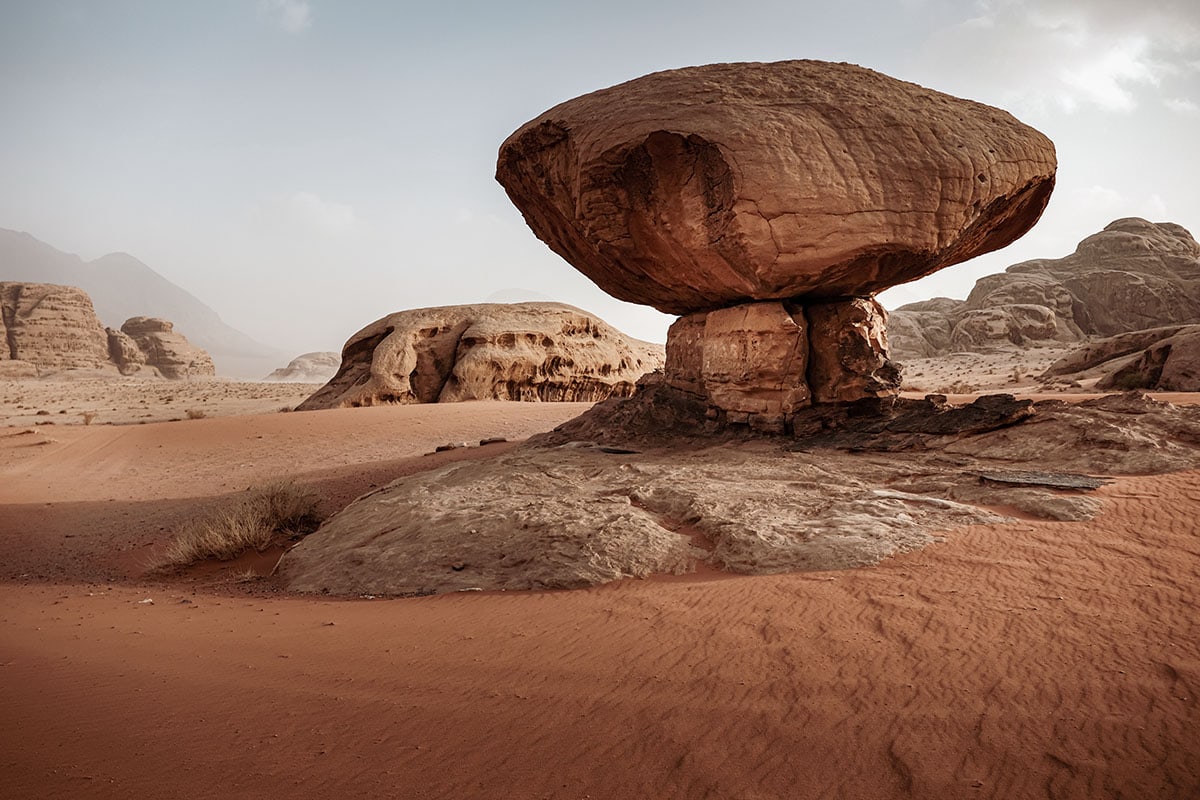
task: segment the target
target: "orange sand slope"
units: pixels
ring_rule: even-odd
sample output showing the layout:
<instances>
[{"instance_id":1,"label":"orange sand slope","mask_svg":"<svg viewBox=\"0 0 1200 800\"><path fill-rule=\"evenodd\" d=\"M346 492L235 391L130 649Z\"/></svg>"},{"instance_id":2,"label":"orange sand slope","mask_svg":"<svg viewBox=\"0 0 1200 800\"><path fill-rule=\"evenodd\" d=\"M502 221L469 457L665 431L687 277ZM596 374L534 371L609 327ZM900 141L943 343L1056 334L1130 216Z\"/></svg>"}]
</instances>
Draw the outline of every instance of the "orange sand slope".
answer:
<instances>
[{"instance_id":1,"label":"orange sand slope","mask_svg":"<svg viewBox=\"0 0 1200 800\"><path fill-rule=\"evenodd\" d=\"M1200 796L1200 627L1194 601L1200 569L1200 471L1119 480L1099 491L1105 510L1090 523L1021 522L948 531L947 541L865 570L756 577L637 581L572 592L458 595L390 601L337 601L197 592L186 583L80 583L93 567L78 560L90 536L132 550L162 541L165 531L133 529L158 519L163 528L205 499L275 474L299 473L349 495L444 441L523 434L578 412L551 405L471 404L320 412L110 428L55 429L56 442L38 446L0 435L0 554L58 582L32 583L11 574L0 590L0 796L17 797L778 798L788 797L1187 798Z\"/></svg>"}]
</instances>

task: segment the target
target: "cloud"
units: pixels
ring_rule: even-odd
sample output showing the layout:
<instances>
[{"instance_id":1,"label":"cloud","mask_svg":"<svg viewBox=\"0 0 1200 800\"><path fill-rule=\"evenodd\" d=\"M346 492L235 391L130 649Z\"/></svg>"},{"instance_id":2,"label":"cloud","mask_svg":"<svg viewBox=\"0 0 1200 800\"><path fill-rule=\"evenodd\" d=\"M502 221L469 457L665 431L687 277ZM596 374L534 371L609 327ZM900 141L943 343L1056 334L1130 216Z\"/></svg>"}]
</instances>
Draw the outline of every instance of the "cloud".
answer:
<instances>
[{"instance_id":1,"label":"cloud","mask_svg":"<svg viewBox=\"0 0 1200 800\"><path fill-rule=\"evenodd\" d=\"M1074 111L1091 108L1114 113L1130 113L1150 95L1187 94L1194 89L1195 64L1200 54L1200 5L1191 0L1162 0L1153 8L1110 0L1093 0L1087 4L1069 0L979 0L971 17L932 34L917 65L940 76L952 75L961 85L969 85L977 97L1025 111Z\"/></svg>"},{"instance_id":2,"label":"cloud","mask_svg":"<svg viewBox=\"0 0 1200 800\"><path fill-rule=\"evenodd\" d=\"M312 10L307 0L260 0L260 13L274 21L286 32L292 34L298 34L311 27L312 21Z\"/></svg>"}]
</instances>

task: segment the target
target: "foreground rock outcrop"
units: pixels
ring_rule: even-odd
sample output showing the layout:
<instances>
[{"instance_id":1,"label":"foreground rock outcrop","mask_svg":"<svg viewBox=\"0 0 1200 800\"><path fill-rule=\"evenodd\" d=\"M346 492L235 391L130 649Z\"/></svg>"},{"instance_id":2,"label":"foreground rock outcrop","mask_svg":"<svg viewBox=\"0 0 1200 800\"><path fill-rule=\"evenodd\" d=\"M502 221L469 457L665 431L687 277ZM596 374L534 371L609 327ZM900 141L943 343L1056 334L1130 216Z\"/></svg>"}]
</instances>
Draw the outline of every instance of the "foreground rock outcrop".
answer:
<instances>
[{"instance_id":1,"label":"foreground rock outcrop","mask_svg":"<svg viewBox=\"0 0 1200 800\"><path fill-rule=\"evenodd\" d=\"M303 354L291 360L286 367L276 369L262 380L269 382L312 383L323 383L332 379L340 367L341 357L339 353L322 351Z\"/></svg>"},{"instance_id":2,"label":"foreground rock outcrop","mask_svg":"<svg viewBox=\"0 0 1200 800\"><path fill-rule=\"evenodd\" d=\"M843 402L895 394L899 387L899 372L888 360L885 316L873 293L1004 246L1034 225L1053 190L1056 161L1052 142L1000 110L936 92L849 64L791 61L767 64L719 64L656 73L562 103L521 127L500 148L496 176L537 236L609 294L683 316L668 334L667 381L699 396L713 413L773 429L790 409L812 403Z\"/></svg>"},{"instance_id":3,"label":"foreground rock outcrop","mask_svg":"<svg viewBox=\"0 0 1200 800\"><path fill-rule=\"evenodd\" d=\"M1200 246L1186 229L1174 223L1152 223L1140 218L1124 218L1110 223L1104 230L1081 241L1075 252L1061 259L1037 259L1013 265L1006 272L981 278L965 301L942 298L903 306L890 313L892 351L902 360L932 357L950 352L1078 342L1175 324L1200 324Z\"/></svg>"},{"instance_id":4,"label":"foreground rock outcrop","mask_svg":"<svg viewBox=\"0 0 1200 800\"><path fill-rule=\"evenodd\" d=\"M0 284L0 328L5 346L0 355L0 377L30 377L68 370L109 371L115 369L127 375L143 370L169 379L214 375L213 362L206 352L193 346L165 320L138 316L127 321L120 331L103 327L87 294L78 288L51 284L4 282Z\"/></svg>"},{"instance_id":5,"label":"foreground rock outcrop","mask_svg":"<svg viewBox=\"0 0 1200 800\"><path fill-rule=\"evenodd\" d=\"M490 399L540 401L593 401L632 394L637 378L663 365L662 347L624 336L599 318L571 306L553 303L463 305L402 311L379 320L355 334L344 347L337 375L300 406L299 410L395 403L424 403Z\"/></svg>"},{"instance_id":6,"label":"foreground rock outcrop","mask_svg":"<svg viewBox=\"0 0 1200 800\"><path fill-rule=\"evenodd\" d=\"M1107 396L1075 406L1053 400L1033 403L999 395L966 406L954 408L935 396L924 401L900 401L861 417L853 404L814 406L800 413L792 438L759 438L738 427L713 428L653 391L602 403L583 416L502 456L452 465L400 479L358 499L284 556L278 571L287 587L308 593L409 595L471 590L571 588L649 574L691 572L699 564L741 574L860 567L932 543L951 527L1000 521L997 506L1047 520L1081 520L1096 515L1102 503L1086 492L1106 481L1082 473L1138 474L1194 467L1200 454L1200 409L1176 407L1135 394ZM685 403L688 396L659 383L659 389Z\"/></svg>"}]
</instances>

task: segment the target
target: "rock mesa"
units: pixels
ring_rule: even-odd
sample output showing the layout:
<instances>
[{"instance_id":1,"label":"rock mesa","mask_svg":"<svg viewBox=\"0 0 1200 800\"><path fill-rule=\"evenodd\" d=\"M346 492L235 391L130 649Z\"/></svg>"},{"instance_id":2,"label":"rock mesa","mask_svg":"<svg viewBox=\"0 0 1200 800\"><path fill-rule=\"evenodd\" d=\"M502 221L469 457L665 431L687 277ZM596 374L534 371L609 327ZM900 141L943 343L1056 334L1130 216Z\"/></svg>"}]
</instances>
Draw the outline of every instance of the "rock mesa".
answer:
<instances>
[{"instance_id":1,"label":"rock mesa","mask_svg":"<svg viewBox=\"0 0 1200 800\"><path fill-rule=\"evenodd\" d=\"M156 318L136 317L127 321L120 331L103 327L87 294L77 287L34 283L0 282L0 330L5 346L0 352L0 377L32 377L65 370L119 371L128 376L146 367L153 373L170 379L214 375L213 362L205 351L190 344L184 336L174 331L172 323Z\"/></svg>"}]
</instances>

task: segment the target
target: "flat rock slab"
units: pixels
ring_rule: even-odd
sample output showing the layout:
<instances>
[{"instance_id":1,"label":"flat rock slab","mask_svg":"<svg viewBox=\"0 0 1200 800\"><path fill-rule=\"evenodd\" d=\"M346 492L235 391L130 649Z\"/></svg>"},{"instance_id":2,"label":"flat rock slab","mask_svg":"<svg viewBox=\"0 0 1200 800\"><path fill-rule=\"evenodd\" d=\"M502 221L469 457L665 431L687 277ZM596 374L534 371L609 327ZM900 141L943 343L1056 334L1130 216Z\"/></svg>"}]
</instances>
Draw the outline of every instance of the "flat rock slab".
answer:
<instances>
[{"instance_id":1,"label":"flat rock slab","mask_svg":"<svg viewBox=\"0 0 1200 800\"><path fill-rule=\"evenodd\" d=\"M1040 486L1062 489L1095 490L1112 482L1109 479L1074 473L1062 473L1027 471L988 471L978 473L979 477L985 480L997 483L1025 486Z\"/></svg>"}]
</instances>

